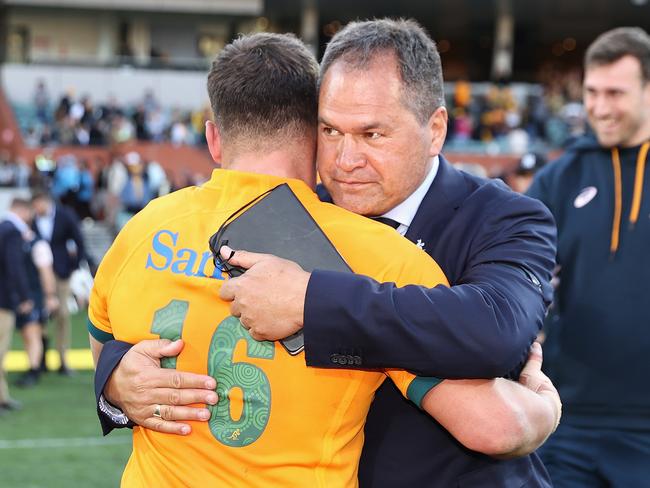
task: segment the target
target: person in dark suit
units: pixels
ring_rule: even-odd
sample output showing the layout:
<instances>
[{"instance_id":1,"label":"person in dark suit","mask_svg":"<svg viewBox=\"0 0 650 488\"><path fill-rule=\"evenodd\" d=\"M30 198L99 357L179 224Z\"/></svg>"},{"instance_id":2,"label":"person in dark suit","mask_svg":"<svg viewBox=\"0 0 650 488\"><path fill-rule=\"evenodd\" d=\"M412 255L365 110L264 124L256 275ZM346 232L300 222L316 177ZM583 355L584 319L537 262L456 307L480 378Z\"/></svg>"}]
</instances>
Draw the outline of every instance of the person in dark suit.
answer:
<instances>
[{"instance_id":1,"label":"person in dark suit","mask_svg":"<svg viewBox=\"0 0 650 488\"><path fill-rule=\"evenodd\" d=\"M70 293L69 279L73 271L77 269L81 260L87 259L83 238L77 218L72 210L62 205L56 203L48 193L43 191L35 191L32 196L32 203L35 213L33 228L37 235L49 243L52 251L53 259L53 267L56 279L56 291L59 304L59 308L55 314L57 347L61 360L59 373L63 375L70 375L71 371L66 364L65 354L70 344L70 313L67 303Z\"/></svg>"},{"instance_id":2,"label":"person in dark suit","mask_svg":"<svg viewBox=\"0 0 650 488\"><path fill-rule=\"evenodd\" d=\"M555 226L547 209L539 203L510 191L501 183L482 180L456 170L439 154L447 131L440 62L434 43L415 22L379 20L347 25L328 45L321 67L318 163L320 175L335 204L364 215L383 218L438 261L453 285L449 288L396 287L359 276L319 271L309 274L278 258L237 251L230 262L250 268L242 277L229 280L222 288L222 297L234 300L231 309L255 339L277 340L302 329L305 337L305 359L310 366L337 368L399 367L442 378L517 376L540 327L551 296L550 278L554 264ZM360 468L361 487L413 487L549 487L547 472L535 454L511 460L498 460L466 449L438 424L397 398L397 392L388 385L379 390L366 425L366 440ZM171 407L171 420L188 419L185 407ZM115 362L103 366L104 381ZM188 384L187 395L200 386ZM152 355L171 352L158 349Z\"/></svg>"},{"instance_id":3,"label":"person in dark suit","mask_svg":"<svg viewBox=\"0 0 650 488\"><path fill-rule=\"evenodd\" d=\"M32 213L29 201L15 197L11 204L9 211L0 224L0 413L9 410L14 410L20 408L20 403L10 397L3 364L4 358L9 349L17 313L24 314L30 313L34 305L31 297L25 257L25 240L23 236L31 231L27 223L31 221Z\"/></svg>"}]
</instances>

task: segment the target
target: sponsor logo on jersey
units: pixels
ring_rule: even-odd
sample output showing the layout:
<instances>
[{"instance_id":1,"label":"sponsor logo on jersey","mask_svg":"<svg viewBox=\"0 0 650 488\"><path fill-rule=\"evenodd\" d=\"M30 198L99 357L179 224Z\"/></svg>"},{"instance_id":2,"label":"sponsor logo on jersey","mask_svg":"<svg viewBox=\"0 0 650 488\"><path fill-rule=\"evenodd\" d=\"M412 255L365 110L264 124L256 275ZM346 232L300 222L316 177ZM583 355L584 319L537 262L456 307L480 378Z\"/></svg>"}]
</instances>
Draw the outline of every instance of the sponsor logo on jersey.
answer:
<instances>
[{"instance_id":1,"label":"sponsor logo on jersey","mask_svg":"<svg viewBox=\"0 0 650 488\"><path fill-rule=\"evenodd\" d=\"M574 207L578 209L585 206L594 199L598 192L597 188L593 186L589 186L581 190L577 196L574 201Z\"/></svg>"},{"instance_id":2,"label":"sponsor logo on jersey","mask_svg":"<svg viewBox=\"0 0 650 488\"><path fill-rule=\"evenodd\" d=\"M147 256L145 268L150 269L169 272L190 277L209 277L219 279L224 279L221 273L221 269L214 266L212 254L209 250L205 251L199 251L188 248L177 248L179 233L168 230L160 230L153 236L151 244L152 250Z\"/></svg>"}]
</instances>

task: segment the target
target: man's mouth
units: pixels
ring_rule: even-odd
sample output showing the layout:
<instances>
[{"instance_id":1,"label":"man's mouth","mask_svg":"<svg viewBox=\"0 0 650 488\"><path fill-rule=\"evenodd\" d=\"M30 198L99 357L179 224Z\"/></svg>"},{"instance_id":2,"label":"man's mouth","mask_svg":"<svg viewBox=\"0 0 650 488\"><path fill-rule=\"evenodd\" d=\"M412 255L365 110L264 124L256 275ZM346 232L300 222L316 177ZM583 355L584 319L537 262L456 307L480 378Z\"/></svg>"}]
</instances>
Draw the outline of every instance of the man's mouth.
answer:
<instances>
[{"instance_id":1,"label":"man's mouth","mask_svg":"<svg viewBox=\"0 0 650 488\"><path fill-rule=\"evenodd\" d=\"M612 132L616 130L618 128L619 124L617 120L604 120L602 121L598 121L596 124L596 128L603 131L608 132Z\"/></svg>"},{"instance_id":2,"label":"man's mouth","mask_svg":"<svg viewBox=\"0 0 650 488\"><path fill-rule=\"evenodd\" d=\"M371 183L367 181L349 180L335 180L337 184L344 187L355 188L359 188L365 185L367 185Z\"/></svg>"}]
</instances>

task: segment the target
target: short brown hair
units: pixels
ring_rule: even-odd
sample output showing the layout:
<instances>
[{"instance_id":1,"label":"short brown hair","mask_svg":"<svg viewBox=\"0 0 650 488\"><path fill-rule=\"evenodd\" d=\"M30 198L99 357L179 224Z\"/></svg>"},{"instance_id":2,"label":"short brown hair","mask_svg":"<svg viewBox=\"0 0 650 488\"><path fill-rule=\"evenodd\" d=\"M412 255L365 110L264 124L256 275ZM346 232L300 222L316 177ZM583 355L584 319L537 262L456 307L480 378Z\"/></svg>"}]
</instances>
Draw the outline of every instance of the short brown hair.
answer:
<instances>
[{"instance_id":1,"label":"short brown hair","mask_svg":"<svg viewBox=\"0 0 650 488\"><path fill-rule=\"evenodd\" d=\"M24 198L18 197L14 197L16 198L13 198L10 204L10 208L16 208L31 209L31 204L30 200Z\"/></svg>"},{"instance_id":2,"label":"short brown hair","mask_svg":"<svg viewBox=\"0 0 650 488\"><path fill-rule=\"evenodd\" d=\"M317 123L317 89L318 63L306 46L292 34L257 33L240 37L225 47L214 60L208 78L207 86L215 121L224 139L233 140L243 138L273 138L304 135L307 130L313 130Z\"/></svg>"},{"instance_id":3,"label":"short brown hair","mask_svg":"<svg viewBox=\"0 0 650 488\"><path fill-rule=\"evenodd\" d=\"M585 53L584 64L585 70L593 66L599 66L612 64L627 55L632 56L639 61L641 68L642 81L646 82L650 81L650 37L643 29L636 27L621 27L606 32L597 37L589 47Z\"/></svg>"}]
</instances>

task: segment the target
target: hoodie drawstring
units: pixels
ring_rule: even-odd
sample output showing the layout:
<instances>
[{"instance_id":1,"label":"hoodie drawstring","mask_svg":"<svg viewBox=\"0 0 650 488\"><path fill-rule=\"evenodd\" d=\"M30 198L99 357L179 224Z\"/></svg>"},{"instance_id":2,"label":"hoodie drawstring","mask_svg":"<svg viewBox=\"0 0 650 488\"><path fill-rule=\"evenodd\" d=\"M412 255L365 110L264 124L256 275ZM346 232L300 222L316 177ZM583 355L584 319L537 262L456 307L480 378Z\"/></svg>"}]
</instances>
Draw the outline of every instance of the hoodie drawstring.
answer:
<instances>
[{"instance_id":1,"label":"hoodie drawstring","mask_svg":"<svg viewBox=\"0 0 650 488\"><path fill-rule=\"evenodd\" d=\"M614 147L612 150L612 163L614 175L614 185L615 201L614 216L612 226L610 249L612 256L616 253L619 245L622 207L622 191L621 168L620 157L618 148ZM634 190L629 219L631 229L633 229L638 219L642 199L643 187L643 183L647 153L650 148L650 141L643 144L639 151L637 159L635 177Z\"/></svg>"}]
</instances>

